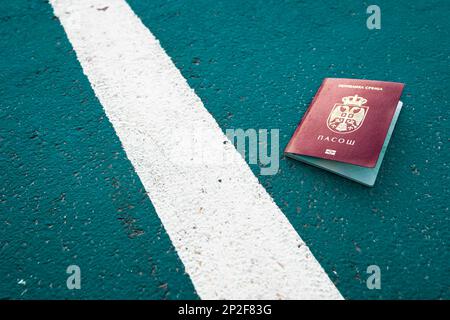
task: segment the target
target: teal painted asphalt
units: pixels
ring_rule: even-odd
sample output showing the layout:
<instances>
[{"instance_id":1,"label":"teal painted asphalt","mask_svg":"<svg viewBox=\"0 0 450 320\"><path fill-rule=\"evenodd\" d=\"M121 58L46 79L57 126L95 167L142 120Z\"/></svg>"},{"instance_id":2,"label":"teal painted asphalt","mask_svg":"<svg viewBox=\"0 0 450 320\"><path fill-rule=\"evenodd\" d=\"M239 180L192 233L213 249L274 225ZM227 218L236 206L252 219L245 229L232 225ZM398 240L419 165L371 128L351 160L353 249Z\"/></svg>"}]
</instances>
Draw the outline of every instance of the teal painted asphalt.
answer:
<instances>
[{"instance_id":1,"label":"teal painted asphalt","mask_svg":"<svg viewBox=\"0 0 450 320\"><path fill-rule=\"evenodd\" d=\"M366 7L372 3L357 1L185 1L150 1L128 0L133 9L154 34L223 129L232 128L279 128L283 149L324 77L349 77L404 82L406 87L402 98L404 105L375 187L371 189L315 168L282 157L280 171L276 176L258 176L261 182L272 196L346 298L450 298L449 237L449 114L448 95L450 68L449 59L450 1L377 1L382 13L382 30L366 29ZM382 290L368 290L365 284L367 265L379 264L382 274ZM252 166L255 176L260 173L259 167Z\"/></svg>"},{"instance_id":2,"label":"teal painted asphalt","mask_svg":"<svg viewBox=\"0 0 450 320\"><path fill-rule=\"evenodd\" d=\"M121 147L120 143L95 96L57 19L53 17L51 6L43 1L2 1L0 7L0 195L0 299L98 298L155 299L197 298L195 291L137 176ZM68 290L66 286L66 268L74 263L81 268L81 290Z\"/></svg>"},{"instance_id":3,"label":"teal painted asphalt","mask_svg":"<svg viewBox=\"0 0 450 320\"><path fill-rule=\"evenodd\" d=\"M365 25L367 3L358 1L191 1L146 1L128 0L129 4L157 38L222 128L280 128L281 148L285 146L324 77L351 77L404 82L403 108L374 189L368 188L315 168L283 158L276 176L259 176L258 166L252 169L346 298L450 298L449 237L449 111L448 107L450 2L446 1L376 1L382 11L382 30L370 31ZM0 298L197 298L195 291L130 163L79 65L62 28L45 1L13 1L0 3ZM82 290L67 291L65 269L72 264L80 265L82 274ZM367 290L365 283L367 265L379 264L382 274L382 290Z\"/></svg>"}]
</instances>

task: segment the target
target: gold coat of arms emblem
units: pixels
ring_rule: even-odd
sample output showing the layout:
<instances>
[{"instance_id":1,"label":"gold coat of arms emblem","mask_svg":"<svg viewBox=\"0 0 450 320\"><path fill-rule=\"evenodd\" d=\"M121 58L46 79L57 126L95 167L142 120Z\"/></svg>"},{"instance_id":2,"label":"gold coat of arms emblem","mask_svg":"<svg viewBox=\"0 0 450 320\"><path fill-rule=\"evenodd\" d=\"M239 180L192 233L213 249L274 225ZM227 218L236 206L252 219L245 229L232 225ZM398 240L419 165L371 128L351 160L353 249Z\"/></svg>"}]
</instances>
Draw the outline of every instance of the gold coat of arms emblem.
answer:
<instances>
[{"instance_id":1,"label":"gold coat of arms emblem","mask_svg":"<svg viewBox=\"0 0 450 320\"><path fill-rule=\"evenodd\" d=\"M368 100L357 95L352 96L342 97L342 103L335 104L330 113L327 120L327 127L332 131L336 133L342 134L349 133L353 132L359 129L362 125L369 109L369 107L364 105Z\"/></svg>"}]
</instances>

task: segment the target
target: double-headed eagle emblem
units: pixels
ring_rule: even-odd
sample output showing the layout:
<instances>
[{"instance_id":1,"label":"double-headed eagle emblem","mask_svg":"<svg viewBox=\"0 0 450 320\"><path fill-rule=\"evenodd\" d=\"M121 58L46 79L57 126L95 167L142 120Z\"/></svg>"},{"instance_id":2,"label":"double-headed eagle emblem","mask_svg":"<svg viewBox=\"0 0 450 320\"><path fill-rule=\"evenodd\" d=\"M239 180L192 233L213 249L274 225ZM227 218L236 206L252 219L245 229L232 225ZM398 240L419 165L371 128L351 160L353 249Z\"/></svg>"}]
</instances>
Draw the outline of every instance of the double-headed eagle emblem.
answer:
<instances>
[{"instance_id":1,"label":"double-headed eagle emblem","mask_svg":"<svg viewBox=\"0 0 450 320\"><path fill-rule=\"evenodd\" d=\"M348 96L342 98L342 103L335 104L328 117L327 122L327 127L332 131L336 133L343 134L353 132L361 127L363 123L369 108L368 106L363 106L368 100L355 94L354 96Z\"/></svg>"}]
</instances>

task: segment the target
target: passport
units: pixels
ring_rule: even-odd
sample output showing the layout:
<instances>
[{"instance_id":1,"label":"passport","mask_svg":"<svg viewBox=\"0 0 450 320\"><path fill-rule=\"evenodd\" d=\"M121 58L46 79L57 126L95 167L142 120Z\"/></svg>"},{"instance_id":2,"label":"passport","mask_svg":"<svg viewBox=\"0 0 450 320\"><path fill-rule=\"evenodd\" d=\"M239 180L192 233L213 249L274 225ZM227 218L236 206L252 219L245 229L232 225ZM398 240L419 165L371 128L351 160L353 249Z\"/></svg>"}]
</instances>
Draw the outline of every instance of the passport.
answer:
<instances>
[{"instance_id":1,"label":"passport","mask_svg":"<svg viewBox=\"0 0 450 320\"><path fill-rule=\"evenodd\" d=\"M404 87L403 83L367 80L326 78L323 82L285 149L285 155L292 158L327 170L368 186L374 185L387 147L402 107L400 99Z\"/></svg>"}]
</instances>

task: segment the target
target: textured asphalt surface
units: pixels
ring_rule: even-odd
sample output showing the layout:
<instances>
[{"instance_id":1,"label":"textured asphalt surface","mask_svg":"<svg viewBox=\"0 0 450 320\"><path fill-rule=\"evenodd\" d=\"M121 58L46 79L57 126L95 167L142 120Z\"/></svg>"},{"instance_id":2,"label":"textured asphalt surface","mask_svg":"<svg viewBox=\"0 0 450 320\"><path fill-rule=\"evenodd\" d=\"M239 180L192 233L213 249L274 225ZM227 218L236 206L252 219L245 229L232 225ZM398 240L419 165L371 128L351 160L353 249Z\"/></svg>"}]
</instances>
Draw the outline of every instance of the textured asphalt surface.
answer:
<instances>
[{"instance_id":1,"label":"textured asphalt surface","mask_svg":"<svg viewBox=\"0 0 450 320\"><path fill-rule=\"evenodd\" d=\"M183 298L197 298L195 291L155 212L153 207L92 90L60 25L48 3L41 1L15 1L1 3L1 96L1 159L0 298L46 299L51 298L106 298L110 299L145 298L160 299ZM66 268L73 264L81 266L81 290L68 290L66 286Z\"/></svg>"},{"instance_id":2,"label":"textured asphalt surface","mask_svg":"<svg viewBox=\"0 0 450 320\"><path fill-rule=\"evenodd\" d=\"M365 10L370 3L354 1L141 1L128 0L129 4L156 37L222 128L280 129L281 149L285 146L324 77L348 77L404 82L406 86L402 98L404 105L374 188L368 188L318 169L282 157L278 175L261 177L257 166L250 167L304 240L345 298L353 299L408 298L450 299L449 210L449 108L448 104L450 41L448 36L450 8L449 1L376 1L382 11L382 30L367 30ZM152 299L197 298L195 291L154 209L79 65L63 30L46 1L19 1L0 3L0 298L129 298ZM65 270L71 263L82 267L82 290L67 291ZM382 290L368 290L365 284L367 265L379 264L382 274Z\"/></svg>"}]
</instances>

